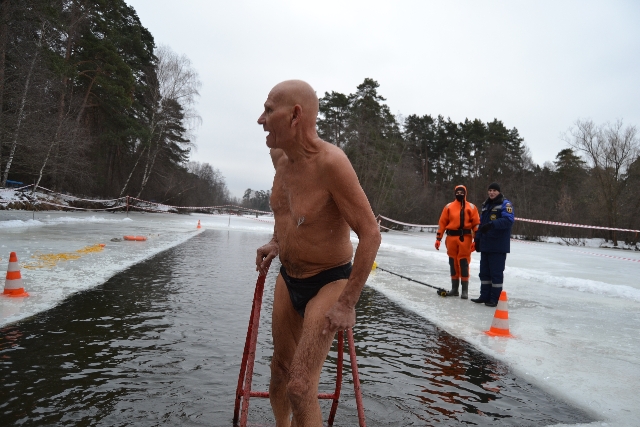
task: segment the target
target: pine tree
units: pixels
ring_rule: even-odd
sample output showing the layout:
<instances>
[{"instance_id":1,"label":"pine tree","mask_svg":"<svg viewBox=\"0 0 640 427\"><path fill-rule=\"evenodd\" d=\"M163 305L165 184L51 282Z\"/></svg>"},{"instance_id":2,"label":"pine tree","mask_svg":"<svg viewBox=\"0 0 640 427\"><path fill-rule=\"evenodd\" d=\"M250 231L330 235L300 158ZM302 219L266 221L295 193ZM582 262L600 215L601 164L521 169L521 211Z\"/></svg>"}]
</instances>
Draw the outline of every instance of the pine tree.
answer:
<instances>
[{"instance_id":1,"label":"pine tree","mask_svg":"<svg viewBox=\"0 0 640 427\"><path fill-rule=\"evenodd\" d=\"M317 123L319 136L324 140L332 143L339 147L344 148L349 117L350 117L350 99L344 94L332 91L331 93L325 92L325 96L319 100L319 109L320 117Z\"/></svg>"}]
</instances>

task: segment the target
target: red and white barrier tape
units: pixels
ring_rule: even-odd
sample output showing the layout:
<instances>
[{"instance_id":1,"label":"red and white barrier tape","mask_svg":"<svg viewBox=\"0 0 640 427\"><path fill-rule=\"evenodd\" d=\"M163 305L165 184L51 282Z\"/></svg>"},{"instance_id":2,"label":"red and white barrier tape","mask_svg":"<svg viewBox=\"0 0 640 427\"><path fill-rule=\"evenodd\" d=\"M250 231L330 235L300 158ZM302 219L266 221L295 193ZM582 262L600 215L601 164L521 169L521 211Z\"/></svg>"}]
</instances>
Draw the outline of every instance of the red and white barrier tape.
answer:
<instances>
[{"instance_id":1,"label":"red and white barrier tape","mask_svg":"<svg viewBox=\"0 0 640 427\"><path fill-rule=\"evenodd\" d=\"M247 208L235 205L222 205L214 208L234 208L255 213L260 213L269 215L273 215L273 212L268 211L264 211Z\"/></svg>"},{"instance_id":2,"label":"red and white barrier tape","mask_svg":"<svg viewBox=\"0 0 640 427\"><path fill-rule=\"evenodd\" d=\"M234 208L239 209L250 212L268 214L272 214L272 212L264 211L257 210L243 207L234 205L229 205L207 206L181 206L169 205L156 202L152 202L129 196L130 199L145 203L152 204L159 206L163 206L171 208L184 209L193 209L191 210L200 209L204 210L217 209Z\"/></svg>"},{"instance_id":3,"label":"red and white barrier tape","mask_svg":"<svg viewBox=\"0 0 640 427\"><path fill-rule=\"evenodd\" d=\"M45 201L38 201L33 204L41 205L39 204L42 204L60 207L62 208L78 210L89 211L105 211L117 209L122 209L126 207L126 205L121 205L108 208L101 209L87 208L80 208L67 205L63 205L49 202Z\"/></svg>"},{"instance_id":4,"label":"red and white barrier tape","mask_svg":"<svg viewBox=\"0 0 640 427\"><path fill-rule=\"evenodd\" d=\"M526 222L571 227L591 229L630 232L638 233L640 230L632 229L615 228L598 226L594 226L561 222L554 221L536 220L516 217L515 220ZM399 224L412 227L429 228L438 227L438 225L424 225L407 223L399 221L380 215L378 215L378 218L382 218L388 221Z\"/></svg>"},{"instance_id":5,"label":"red and white barrier tape","mask_svg":"<svg viewBox=\"0 0 640 427\"><path fill-rule=\"evenodd\" d=\"M437 228L439 226L437 225L426 225L414 224L397 221L381 215L378 215L378 218L381 218L391 222L407 226L423 228L433 228L433 227Z\"/></svg>"},{"instance_id":6,"label":"red and white barrier tape","mask_svg":"<svg viewBox=\"0 0 640 427\"><path fill-rule=\"evenodd\" d=\"M256 221L262 222L270 224L275 224L275 221L269 221L257 218L250 218Z\"/></svg>"},{"instance_id":7,"label":"red and white barrier tape","mask_svg":"<svg viewBox=\"0 0 640 427\"><path fill-rule=\"evenodd\" d=\"M87 199L61 193L52 190L38 185L38 188L63 197L74 198L72 199L77 200L100 203L113 202L127 199L127 197L131 200L136 200L136 201L152 205L161 206L178 209L186 209L195 210L200 209L204 210L219 209L225 209L232 208L255 213L272 215L273 213L268 211L264 211L247 208L235 205L200 206L183 206L171 205L155 202L148 201L130 196L126 196L114 199ZM33 183L25 186L17 188L12 188L0 189L0 191L20 191L33 186ZM92 210L103 210L101 209L89 209ZM68 207L75 209L81 209L79 208ZM61 205L55 205L59 206L66 207ZM164 211L156 211L159 212L166 212Z\"/></svg>"},{"instance_id":8,"label":"red and white barrier tape","mask_svg":"<svg viewBox=\"0 0 640 427\"><path fill-rule=\"evenodd\" d=\"M605 230L618 231L629 232L633 232L638 233L640 230L629 229L615 228L598 226L594 226L568 223L552 221L536 220L521 218L516 217L515 220L534 223L563 226L591 229Z\"/></svg>"},{"instance_id":9,"label":"red and white barrier tape","mask_svg":"<svg viewBox=\"0 0 640 427\"><path fill-rule=\"evenodd\" d=\"M38 188L49 192L53 194L56 194L66 198L71 198L75 200L87 201L92 202L100 203L111 202L126 199L126 197L122 197L114 199L87 199L61 193L57 192L41 186L38 186ZM29 187L31 187L35 184L30 184L25 186L17 188L10 188L0 189L0 191L21 191Z\"/></svg>"},{"instance_id":10,"label":"red and white barrier tape","mask_svg":"<svg viewBox=\"0 0 640 427\"><path fill-rule=\"evenodd\" d=\"M38 188L63 197L73 198L75 200L80 200L94 202L104 202L115 201L120 200L126 197L122 197L117 199L109 199L105 200L99 199L87 199L61 193L57 192L41 186L38 186ZM30 184L25 186L17 188L10 188L0 189L0 191L21 191L29 187L31 187L35 184Z\"/></svg>"},{"instance_id":11,"label":"red and white barrier tape","mask_svg":"<svg viewBox=\"0 0 640 427\"><path fill-rule=\"evenodd\" d=\"M18 191L22 190L31 186L33 186L33 184L29 184L22 187L16 188L8 188L0 189L0 191Z\"/></svg>"},{"instance_id":12,"label":"red and white barrier tape","mask_svg":"<svg viewBox=\"0 0 640 427\"><path fill-rule=\"evenodd\" d=\"M178 214L177 212L173 212L164 210L156 210L149 208L143 207L136 205L129 205L129 211L131 211L134 209L142 210L148 212L153 213L172 214Z\"/></svg>"},{"instance_id":13,"label":"red and white barrier tape","mask_svg":"<svg viewBox=\"0 0 640 427\"><path fill-rule=\"evenodd\" d=\"M170 205L148 201L134 197L129 197L129 199L152 205L161 206L177 209L189 209L194 210L199 209L206 210L231 208L244 210L245 211L272 215L272 212L263 211L242 207L235 205L201 206L182 206ZM585 225L553 221L537 220L516 217L515 220L526 222L589 229L640 233L640 230ZM438 228L438 225L429 225L408 223L395 220L382 215L376 217L398 224L411 227L424 228ZM76 200L86 201L100 203L117 201L127 198L125 197L115 199L103 200L86 199L73 196L69 196L58 193L44 187L38 186L41 188L52 193L67 197L72 197ZM99 209L88 209L59 205L45 202L55 206L66 207L79 210L111 210L115 208ZM30 184L23 187L12 189L4 189L1 191L7 191L11 190L16 191L24 189L34 185ZM160 213L166 211L156 211ZM388 228L381 226L386 229Z\"/></svg>"},{"instance_id":14,"label":"red and white barrier tape","mask_svg":"<svg viewBox=\"0 0 640 427\"><path fill-rule=\"evenodd\" d=\"M621 257L610 255L594 253L576 250L570 249L570 251L587 254L597 256L609 258L617 259L635 262L640 262L640 259L635 259L631 258Z\"/></svg>"},{"instance_id":15,"label":"red and white barrier tape","mask_svg":"<svg viewBox=\"0 0 640 427\"><path fill-rule=\"evenodd\" d=\"M403 231L396 230L388 228L379 224L379 227L384 229L398 233L399 233L411 236L419 236L415 234L407 233Z\"/></svg>"},{"instance_id":16,"label":"red and white barrier tape","mask_svg":"<svg viewBox=\"0 0 640 427\"><path fill-rule=\"evenodd\" d=\"M640 262L640 259L629 258L597 253L582 251L573 249L569 249L569 251L597 256L616 259L635 262ZM520 239L512 239L510 240L520 243L524 244L541 246L549 243L540 243L534 242L524 241Z\"/></svg>"},{"instance_id":17,"label":"red and white barrier tape","mask_svg":"<svg viewBox=\"0 0 640 427\"><path fill-rule=\"evenodd\" d=\"M169 205L161 203L149 201L130 196L129 199L152 205L168 207L168 208L185 209L210 209L221 208L218 206L199 207L187 206L179 206Z\"/></svg>"},{"instance_id":18,"label":"red and white barrier tape","mask_svg":"<svg viewBox=\"0 0 640 427\"><path fill-rule=\"evenodd\" d=\"M46 188L39 185L38 188L42 189L54 194L57 194L63 197L73 198L75 200L79 200L99 203L110 202L126 199L126 196L117 198L115 199L88 199L77 197L72 195L68 195L51 190Z\"/></svg>"}]
</instances>

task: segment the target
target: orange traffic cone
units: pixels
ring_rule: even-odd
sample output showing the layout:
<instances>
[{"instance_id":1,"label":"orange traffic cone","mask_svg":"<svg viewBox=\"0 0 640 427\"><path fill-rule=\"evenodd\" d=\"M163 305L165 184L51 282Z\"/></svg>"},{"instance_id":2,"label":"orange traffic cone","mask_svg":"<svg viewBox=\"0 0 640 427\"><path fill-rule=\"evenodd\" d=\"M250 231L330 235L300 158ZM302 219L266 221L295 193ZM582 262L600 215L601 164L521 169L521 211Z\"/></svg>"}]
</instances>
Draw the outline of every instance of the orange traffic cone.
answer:
<instances>
[{"instance_id":1,"label":"orange traffic cone","mask_svg":"<svg viewBox=\"0 0 640 427\"><path fill-rule=\"evenodd\" d=\"M507 337L513 337L510 333L509 329L508 320L508 301L506 291L502 291L501 293L491 326L489 331L485 331L485 334L492 336Z\"/></svg>"},{"instance_id":2,"label":"orange traffic cone","mask_svg":"<svg viewBox=\"0 0 640 427\"><path fill-rule=\"evenodd\" d=\"M17 257L16 252L11 252L6 277L4 290L3 295L11 297L25 297L29 295L24 289Z\"/></svg>"},{"instance_id":3,"label":"orange traffic cone","mask_svg":"<svg viewBox=\"0 0 640 427\"><path fill-rule=\"evenodd\" d=\"M201 227L200 220L198 220L197 229L200 229Z\"/></svg>"}]
</instances>

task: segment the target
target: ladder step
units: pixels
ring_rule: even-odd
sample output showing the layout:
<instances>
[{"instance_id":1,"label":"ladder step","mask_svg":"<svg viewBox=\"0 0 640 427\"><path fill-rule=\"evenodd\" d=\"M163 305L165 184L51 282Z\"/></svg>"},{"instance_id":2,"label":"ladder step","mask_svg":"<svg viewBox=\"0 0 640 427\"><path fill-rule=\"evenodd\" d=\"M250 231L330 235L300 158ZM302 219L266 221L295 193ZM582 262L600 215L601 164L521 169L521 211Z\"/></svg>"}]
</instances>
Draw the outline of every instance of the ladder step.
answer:
<instances>
[{"instance_id":1,"label":"ladder step","mask_svg":"<svg viewBox=\"0 0 640 427\"><path fill-rule=\"evenodd\" d=\"M269 392L261 391L250 391L250 397L267 398L269 398ZM336 394L334 393L319 393L318 395L318 399L334 399L336 398Z\"/></svg>"},{"instance_id":2,"label":"ladder step","mask_svg":"<svg viewBox=\"0 0 640 427\"><path fill-rule=\"evenodd\" d=\"M249 408L249 397L269 398L269 391L252 391L251 388L255 357L257 337L264 286L266 276L259 276L256 285L247 334L236 392L233 423L234 427L257 427L268 426L264 424L251 424L247 423ZM332 427L339 400L342 383L344 347L344 331L340 330L338 334L337 362L336 371L337 375L335 393L319 393L317 398L333 400L326 426ZM366 427L364 411L360 387L355 348L352 329L346 329L352 372L354 389L360 427Z\"/></svg>"}]
</instances>

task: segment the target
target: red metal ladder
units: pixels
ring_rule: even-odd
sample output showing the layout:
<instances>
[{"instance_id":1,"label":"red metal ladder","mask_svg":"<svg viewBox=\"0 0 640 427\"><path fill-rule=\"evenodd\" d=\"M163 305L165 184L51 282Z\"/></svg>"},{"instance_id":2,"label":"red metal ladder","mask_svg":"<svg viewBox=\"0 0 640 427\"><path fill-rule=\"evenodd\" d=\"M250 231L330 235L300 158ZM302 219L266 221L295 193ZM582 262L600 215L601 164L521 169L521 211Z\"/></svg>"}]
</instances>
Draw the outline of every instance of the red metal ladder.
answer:
<instances>
[{"instance_id":1,"label":"red metal ladder","mask_svg":"<svg viewBox=\"0 0 640 427\"><path fill-rule=\"evenodd\" d=\"M269 392L252 391L251 388L261 307L266 275L258 277L256 285L245 345L237 387L234 412L233 426L246 427L247 423L250 397L269 398ZM336 412L340 395L342 380L344 345L344 331L338 331L338 339L337 377L334 393L319 393L318 399L332 399L333 401L327 423L328 427L332 427ZM353 334L350 327L347 331L347 335L359 423L359 427L366 427L357 364Z\"/></svg>"}]
</instances>

